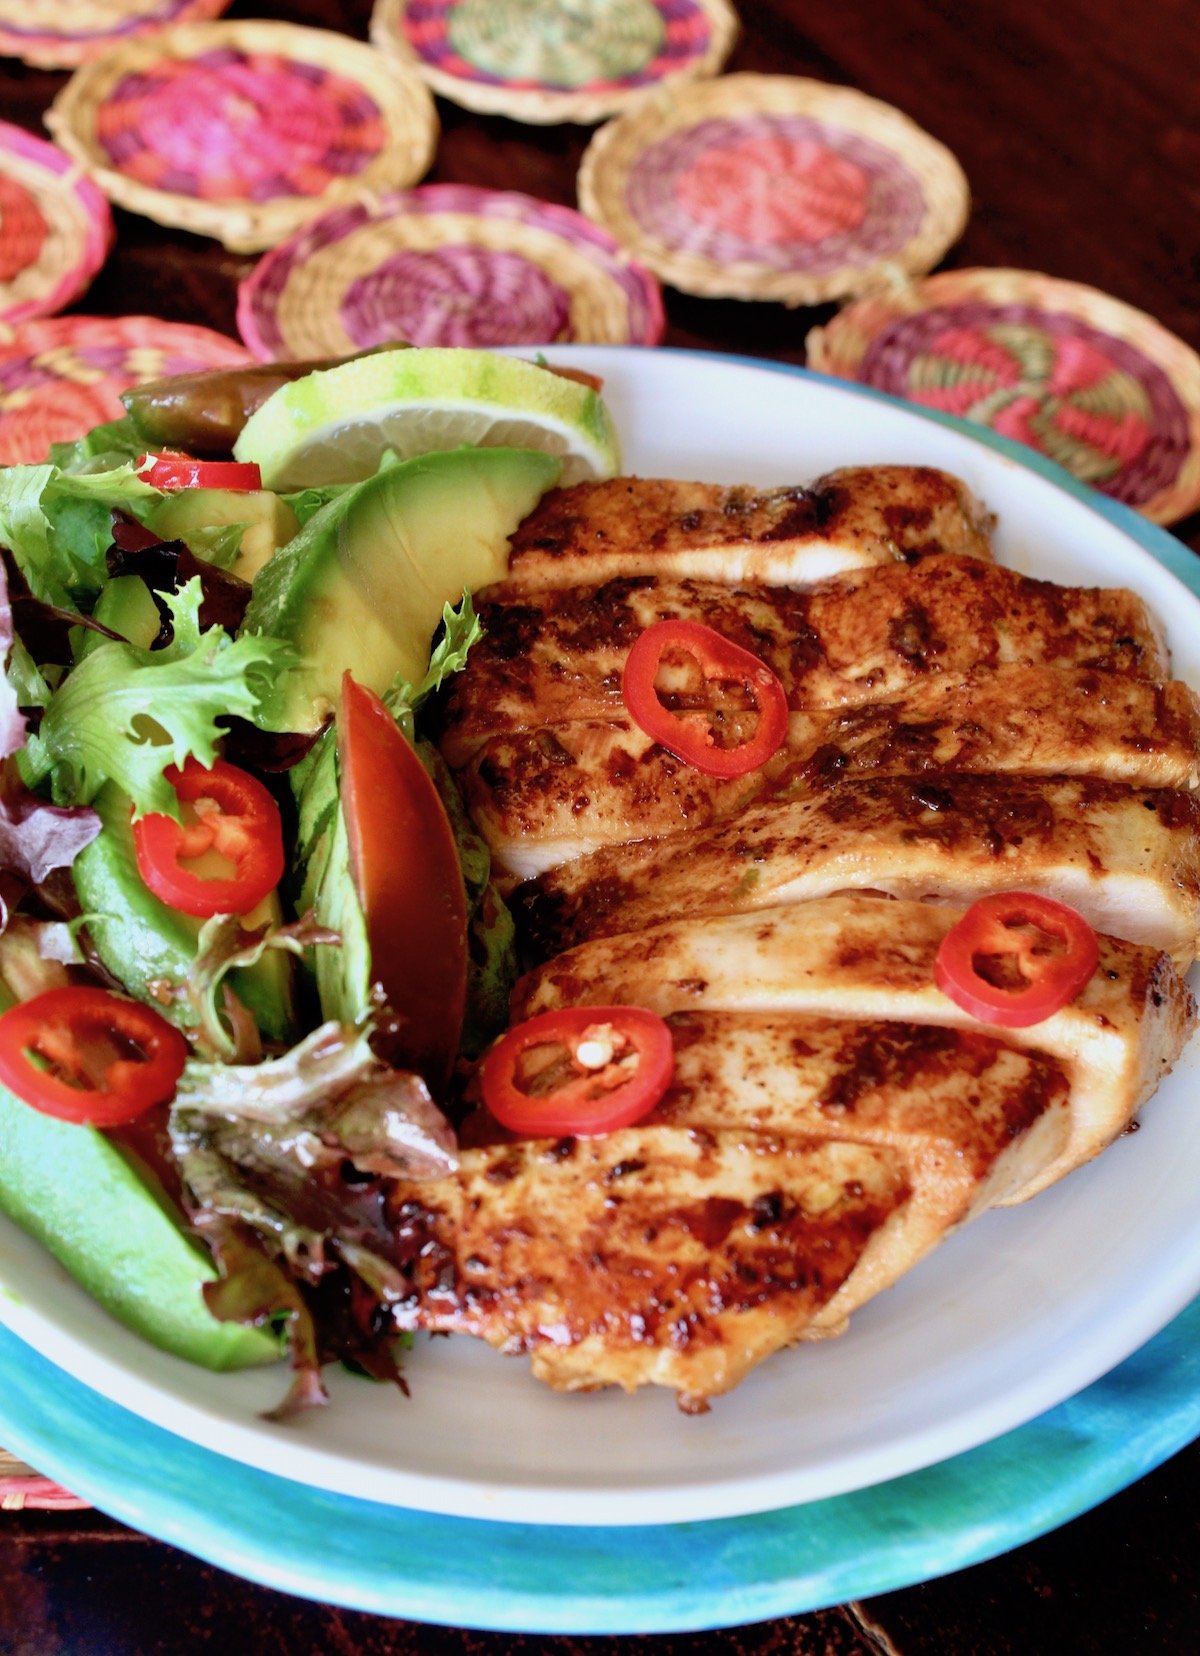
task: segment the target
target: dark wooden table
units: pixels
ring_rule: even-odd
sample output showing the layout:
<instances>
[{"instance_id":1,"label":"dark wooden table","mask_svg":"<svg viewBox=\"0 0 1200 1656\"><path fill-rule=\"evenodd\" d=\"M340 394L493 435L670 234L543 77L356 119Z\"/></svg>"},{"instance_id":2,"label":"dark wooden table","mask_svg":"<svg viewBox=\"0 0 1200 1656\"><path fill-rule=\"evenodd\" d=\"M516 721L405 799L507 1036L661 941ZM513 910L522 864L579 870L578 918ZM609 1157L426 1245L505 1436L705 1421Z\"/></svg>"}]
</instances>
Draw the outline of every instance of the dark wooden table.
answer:
<instances>
[{"instance_id":1,"label":"dark wooden table","mask_svg":"<svg viewBox=\"0 0 1200 1656\"><path fill-rule=\"evenodd\" d=\"M979 7L957 0L742 0L744 33L729 68L806 75L851 85L899 106L956 151L972 184L975 211L945 266L1021 266L1092 284L1148 311L1195 346L1200 340L1200 33L1187 0L996 0ZM691 1636L627 1638L628 1656L717 1656L718 1652L880 1654L1194 1651L1200 1624L1200 1445L1194 1445L1137 1485L1051 1536L949 1578L865 1603L747 1628ZM0 1514L0 1650L18 1656L182 1656L192 1651L440 1653L596 1650L609 1641L459 1633L315 1605L241 1582L95 1513L61 1514ZM235 288L253 261L119 213L117 248L80 309L91 313L150 312L234 332ZM522 189L545 199L574 204L574 176L588 133L578 127L530 128L441 106L443 132L432 180ZM829 313L703 300L668 292L668 344L802 362L805 332ZM371 0L299 0L282 5L238 2L228 15L279 17L365 35ZM35 128L62 78L0 61L0 115ZM1200 552L1200 514L1175 528L1187 545Z\"/></svg>"}]
</instances>

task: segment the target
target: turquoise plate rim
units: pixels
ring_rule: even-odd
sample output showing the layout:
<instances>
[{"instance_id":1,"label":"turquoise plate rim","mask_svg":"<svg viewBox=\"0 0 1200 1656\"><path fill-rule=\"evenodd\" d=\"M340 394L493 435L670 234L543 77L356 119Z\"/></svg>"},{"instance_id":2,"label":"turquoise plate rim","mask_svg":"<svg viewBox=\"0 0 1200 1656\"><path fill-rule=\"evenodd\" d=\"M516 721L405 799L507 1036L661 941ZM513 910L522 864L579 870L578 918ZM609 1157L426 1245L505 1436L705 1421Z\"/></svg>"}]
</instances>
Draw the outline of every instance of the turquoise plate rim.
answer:
<instances>
[{"instance_id":1,"label":"turquoise plate rim","mask_svg":"<svg viewBox=\"0 0 1200 1656\"><path fill-rule=\"evenodd\" d=\"M748 1624L898 1589L989 1559L1061 1525L1140 1478L1200 1434L1200 1297L1150 1342L1097 1382L1030 1423L948 1461L871 1488L761 1515L659 1526L551 1527L444 1517L336 1495L237 1463L150 1424L84 1386L0 1326L0 1427L5 1445L119 1520L245 1578L298 1596L420 1622L502 1632L597 1634L683 1632ZM1200 562L1180 542L1130 509L1083 486L1048 459L982 428L904 403L903 408L974 438L1088 502L1200 594ZM895 405L897 398L791 365L732 355L722 360L807 378Z\"/></svg>"}]
</instances>

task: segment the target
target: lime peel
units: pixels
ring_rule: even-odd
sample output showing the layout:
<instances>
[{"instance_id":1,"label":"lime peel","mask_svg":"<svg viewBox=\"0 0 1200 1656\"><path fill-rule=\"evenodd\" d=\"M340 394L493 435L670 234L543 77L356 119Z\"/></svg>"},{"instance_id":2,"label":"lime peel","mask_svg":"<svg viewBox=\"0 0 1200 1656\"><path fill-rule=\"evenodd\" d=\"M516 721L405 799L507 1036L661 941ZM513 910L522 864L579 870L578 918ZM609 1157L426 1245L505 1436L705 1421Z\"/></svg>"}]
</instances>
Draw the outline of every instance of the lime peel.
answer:
<instances>
[{"instance_id":1,"label":"lime peel","mask_svg":"<svg viewBox=\"0 0 1200 1656\"><path fill-rule=\"evenodd\" d=\"M611 416L601 396L590 387L519 358L479 350L429 347L352 360L282 386L250 417L234 449L236 459L259 464L265 488L280 490L358 481L372 475L389 449L403 459L462 446L526 448L554 455L563 460L562 485L614 476L620 471L619 447Z\"/></svg>"}]
</instances>

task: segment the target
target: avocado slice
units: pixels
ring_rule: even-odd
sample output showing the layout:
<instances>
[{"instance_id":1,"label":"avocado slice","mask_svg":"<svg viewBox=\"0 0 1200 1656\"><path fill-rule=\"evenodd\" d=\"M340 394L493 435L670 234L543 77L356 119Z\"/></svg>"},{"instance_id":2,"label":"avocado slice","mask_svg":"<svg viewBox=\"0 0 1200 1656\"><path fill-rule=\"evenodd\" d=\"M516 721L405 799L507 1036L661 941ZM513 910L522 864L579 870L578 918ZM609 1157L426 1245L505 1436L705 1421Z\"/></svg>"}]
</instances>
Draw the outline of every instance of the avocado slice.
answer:
<instances>
[{"instance_id":1,"label":"avocado slice","mask_svg":"<svg viewBox=\"0 0 1200 1656\"><path fill-rule=\"evenodd\" d=\"M263 715L270 728L292 731L315 730L335 708L343 671L381 694L397 676L418 684L428 668L431 642L447 602L457 602L465 588L474 589L501 579L507 570L509 537L545 491L556 483L562 468L557 458L532 451L499 448L463 449L420 457L391 466L327 504L258 572L242 631L268 633L293 643L300 665L281 675Z\"/></svg>"},{"instance_id":2,"label":"avocado slice","mask_svg":"<svg viewBox=\"0 0 1200 1656\"><path fill-rule=\"evenodd\" d=\"M241 525L243 530L231 573L249 582L274 553L298 533L300 525L292 509L272 491L239 491L190 487L167 495L151 516L147 526L166 540L182 540L193 547L199 557L204 555L203 534L217 528Z\"/></svg>"},{"instance_id":3,"label":"avocado slice","mask_svg":"<svg viewBox=\"0 0 1200 1656\"><path fill-rule=\"evenodd\" d=\"M162 622L153 594L144 580L134 575L123 575L108 580L102 589L93 611L93 618L140 648L150 649L159 633ZM79 654L84 655L106 642L103 635L94 631L87 631Z\"/></svg>"},{"instance_id":4,"label":"avocado slice","mask_svg":"<svg viewBox=\"0 0 1200 1656\"><path fill-rule=\"evenodd\" d=\"M0 1210L42 1244L97 1302L119 1320L157 1346L207 1368L219 1371L274 1361L282 1355L278 1339L269 1332L218 1320L207 1310L201 1289L218 1275L209 1257L187 1234L165 1198L109 1138L94 1129L62 1122L41 1114L0 1087Z\"/></svg>"},{"instance_id":5,"label":"avocado slice","mask_svg":"<svg viewBox=\"0 0 1200 1656\"><path fill-rule=\"evenodd\" d=\"M171 992L186 981L196 956L201 921L170 908L151 893L138 874L131 825L131 801L112 783L105 785L93 803L102 821L102 831L77 857L71 869L90 935L99 957L132 994L158 1007L167 1018L185 1028L193 1022L188 1002ZM278 950L267 950L255 967L230 973L229 982L267 1037L289 1043L295 1036L291 957ZM247 918L247 925L281 917L277 898L271 897L267 907Z\"/></svg>"}]
</instances>

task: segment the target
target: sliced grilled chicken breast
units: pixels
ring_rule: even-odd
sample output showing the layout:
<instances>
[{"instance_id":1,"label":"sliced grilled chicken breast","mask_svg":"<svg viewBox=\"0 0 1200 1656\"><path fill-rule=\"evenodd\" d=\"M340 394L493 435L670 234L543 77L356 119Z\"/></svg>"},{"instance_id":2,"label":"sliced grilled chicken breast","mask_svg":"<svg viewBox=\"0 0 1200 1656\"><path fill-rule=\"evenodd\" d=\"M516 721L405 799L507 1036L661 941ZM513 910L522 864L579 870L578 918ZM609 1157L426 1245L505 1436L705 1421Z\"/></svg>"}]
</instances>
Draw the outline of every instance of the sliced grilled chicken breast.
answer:
<instances>
[{"instance_id":1,"label":"sliced grilled chicken breast","mask_svg":"<svg viewBox=\"0 0 1200 1656\"><path fill-rule=\"evenodd\" d=\"M672 1017L677 1069L669 1092L646 1122L601 1138L496 1143L465 1149L454 1175L398 1188L392 1198L403 1269L412 1288L398 1312L403 1327L469 1332L508 1352L529 1352L538 1377L560 1388L657 1383L676 1387L688 1407L729 1388L762 1358L797 1339L839 1333L851 1311L895 1280L958 1224L1023 1181L1058 1151L1067 1129L1066 1083L1059 1066L1039 1054L1018 1052L985 1035L896 1024L851 1024L789 1016L687 1013Z\"/></svg>"},{"instance_id":2,"label":"sliced grilled chicken breast","mask_svg":"<svg viewBox=\"0 0 1200 1656\"><path fill-rule=\"evenodd\" d=\"M747 777L728 780L708 777L670 755L631 723L576 723L489 740L462 774L470 811L507 877L529 878L594 848L701 828L734 816L757 799L786 790L801 796L859 777L950 772L1091 776L1139 787L1192 788L1200 777L1200 700L1178 680L1162 686L1111 672L1009 665L958 680L943 676L925 680L892 701L831 711L791 714L787 742L769 762ZM749 733L738 726L751 716L736 714L724 721L735 741Z\"/></svg>"},{"instance_id":3,"label":"sliced grilled chicken breast","mask_svg":"<svg viewBox=\"0 0 1200 1656\"><path fill-rule=\"evenodd\" d=\"M505 584L487 589L478 606L485 637L473 649L467 669L449 683L440 741L447 760L459 769L490 736L577 720L622 718L621 674L628 652L639 633L658 620L680 618L704 623L765 661L783 682L793 709L848 706L892 697L929 675L955 676L1000 665L1089 666L1161 681L1170 675L1162 634L1141 599L1122 589L1062 588L974 558L947 556L853 572L802 590L630 577L593 587L565 587L537 593ZM711 692L677 669L660 674L659 684L674 709L705 703Z\"/></svg>"},{"instance_id":4,"label":"sliced grilled chicken breast","mask_svg":"<svg viewBox=\"0 0 1200 1656\"><path fill-rule=\"evenodd\" d=\"M995 1034L901 1023L841 1021L790 1015L692 1012L670 1017L676 1056L675 1079L652 1119L702 1130L735 1124L748 1136L826 1138L888 1147L901 1156L913 1196L874 1232L852 1273L807 1329L806 1338L840 1330L853 1310L894 1282L957 1226L1019 1190L1066 1147L1070 1126L1068 1084L1061 1065L1039 1052L1017 1050Z\"/></svg>"},{"instance_id":5,"label":"sliced grilled chicken breast","mask_svg":"<svg viewBox=\"0 0 1200 1656\"><path fill-rule=\"evenodd\" d=\"M702 1408L707 1398L729 1389L763 1357L801 1337L853 1271L871 1237L911 1196L901 1157L886 1149L850 1143L748 1140L739 1130L697 1133L685 1126L659 1125L561 1141L529 1140L464 1152L454 1177L396 1188L390 1206L400 1261L412 1290L394 1309L398 1327L472 1333L508 1353L529 1353L535 1376L562 1390L658 1383L676 1388L685 1409Z\"/></svg>"},{"instance_id":6,"label":"sliced grilled chicken breast","mask_svg":"<svg viewBox=\"0 0 1200 1656\"><path fill-rule=\"evenodd\" d=\"M848 888L868 888L906 899L934 898L963 906L992 891L1033 890L1073 905L1098 930L1167 951L1182 971L1195 959L1200 928L1200 798L1174 790L1134 789L1093 779L949 774L938 778L883 778L846 782L808 797L768 799L719 827L597 851L552 870L513 895L526 937L540 959L594 937L637 930L680 916L731 913L808 900Z\"/></svg>"},{"instance_id":7,"label":"sliced grilled chicken breast","mask_svg":"<svg viewBox=\"0 0 1200 1656\"><path fill-rule=\"evenodd\" d=\"M849 569L950 551L990 559L990 517L961 481L931 467L883 466L843 468L809 485L762 490L671 480L625 477L552 491L518 529L511 542L509 583L531 589L596 584L621 576L694 577L729 582L752 581L768 585L801 585Z\"/></svg>"},{"instance_id":8,"label":"sliced grilled chicken breast","mask_svg":"<svg viewBox=\"0 0 1200 1656\"><path fill-rule=\"evenodd\" d=\"M976 1030L982 1027L936 987L933 966L939 943L962 912L947 906L845 893L800 904L737 915L685 919L582 944L526 976L513 994L513 1021L560 1005L620 1003L641 1004L664 1015L684 1010L792 1013L867 1020L889 1019ZM1031 1028L1003 1031L1006 1042L1043 1051L1063 1064L1071 1084L1071 1132L1062 1152L1006 1199L1013 1201L1032 1195L1095 1155L1123 1131L1172 1066L1195 1022L1194 998L1165 953L1101 935L1098 970L1073 1002Z\"/></svg>"}]
</instances>

